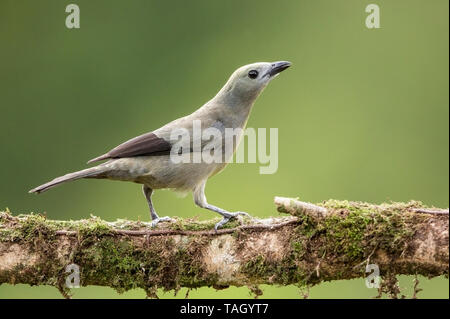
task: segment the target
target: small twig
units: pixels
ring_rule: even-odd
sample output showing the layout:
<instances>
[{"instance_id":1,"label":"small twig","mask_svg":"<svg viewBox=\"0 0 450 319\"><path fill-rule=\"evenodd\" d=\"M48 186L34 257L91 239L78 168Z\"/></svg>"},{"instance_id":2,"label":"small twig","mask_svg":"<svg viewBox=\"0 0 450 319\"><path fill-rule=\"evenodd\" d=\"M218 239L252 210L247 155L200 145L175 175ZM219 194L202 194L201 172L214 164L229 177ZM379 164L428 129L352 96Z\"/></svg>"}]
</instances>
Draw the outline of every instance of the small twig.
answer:
<instances>
[{"instance_id":1,"label":"small twig","mask_svg":"<svg viewBox=\"0 0 450 319\"><path fill-rule=\"evenodd\" d=\"M310 292L310 288L311 287L307 286L304 288L300 288L300 294L302 295L303 299L308 299L309 297Z\"/></svg>"},{"instance_id":2,"label":"small twig","mask_svg":"<svg viewBox=\"0 0 450 319\"><path fill-rule=\"evenodd\" d=\"M279 211L285 212L290 214L294 216L308 215L316 219L322 219L326 217L329 213L326 208L309 203L300 201L296 199L281 197L275 197L274 201Z\"/></svg>"},{"instance_id":3,"label":"small twig","mask_svg":"<svg viewBox=\"0 0 450 319\"><path fill-rule=\"evenodd\" d=\"M417 294L424 289L418 288L419 282L417 275L416 273L415 277L414 282L414 287L412 299L417 299Z\"/></svg>"},{"instance_id":4,"label":"small twig","mask_svg":"<svg viewBox=\"0 0 450 319\"><path fill-rule=\"evenodd\" d=\"M58 286L57 284L57 288L63 297L63 298L68 299L72 299L72 294L71 296L70 292L66 291L63 286L59 284Z\"/></svg>"},{"instance_id":5,"label":"small twig","mask_svg":"<svg viewBox=\"0 0 450 319\"><path fill-rule=\"evenodd\" d=\"M316 275L319 279L320 273L320 265L322 260L325 256L326 254L326 250L324 253L313 270L310 272L307 278L307 282L309 280L314 272L316 272Z\"/></svg>"},{"instance_id":6,"label":"small twig","mask_svg":"<svg viewBox=\"0 0 450 319\"><path fill-rule=\"evenodd\" d=\"M298 223L298 219L294 219L276 224L266 225L245 225L233 228L227 229L212 230L198 231L173 230L169 229L151 230L133 230L113 229L110 231L114 234L133 236L146 236L150 237L152 236L175 235L186 235L209 236L214 236L232 233L239 230L256 231L260 231L278 229L285 226L292 224ZM60 230L56 231L57 236L58 235L74 236L78 234L78 231L64 230Z\"/></svg>"},{"instance_id":7,"label":"small twig","mask_svg":"<svg viewBox=\"0 0 450 319\"><path fill-rule=\"evenodd\" d=\"M368 256L367 259L353 267L353 269L356 269L363 265L365 262L366 266L369 264L371 256L373 255L376 250L378 246L378 243L377 243L372 251Z\"/></svg>"},{"instance_id":8,"label":"small twig","mask_svg":"<svg viewBox=\"0 0 450 319\"><path fill-rule=\"evenodd\" d=\"M427 214L434 214L443 215L447 215L449 214L449 210L435 210L420 208L416 208L411 210L414 211L412 212Z\"/></svg>"},{"instance_id":9,"label":"small twig","mask_svg":"<svg viewBox=\"0 0 450 319\"><path fill-rule=\"evenodd\" d=\"M319 279L320 276L320 266L322 261L326 254L326 251L325 251L318 263L315 269L316 270L316 274Z\"/></svg>"},{"instance_id":10,"label":"small twig","mask_svg":"<svg viewBox=\"0 0 450 319\"><path fill-rule=\"evenodd\" d=\"M259 297L259 296L263 295L263 291L257 286L259 285L249 285L248 287L250 291L251 294L253 294L254 299L258 299Z\"/></svg>"},{"instance_id":11,"label":"small twig","mask_svg":"<svg viewBox=\"0 0 450 319\"><path fill-rule=\"evenodd\" d=\"M146 290L146 299L159 299L158 295L157 294L157 286L152 286L154 287L151 287L147 289Z\"/></svg>"}]
</instances>

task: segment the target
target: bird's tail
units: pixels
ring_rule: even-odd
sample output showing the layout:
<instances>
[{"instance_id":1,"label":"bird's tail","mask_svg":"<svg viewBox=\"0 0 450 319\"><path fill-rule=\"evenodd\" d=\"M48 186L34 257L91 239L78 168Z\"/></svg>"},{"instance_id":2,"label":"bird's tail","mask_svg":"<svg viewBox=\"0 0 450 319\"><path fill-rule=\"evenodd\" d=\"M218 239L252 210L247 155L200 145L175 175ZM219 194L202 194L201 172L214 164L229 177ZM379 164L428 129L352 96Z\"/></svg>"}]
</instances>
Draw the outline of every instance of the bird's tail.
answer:
<instances>
[{"instance_id":1,"label":"bird's tail","mask_svg":"<svg viewBox=\"0 0 450 319\"><path fill-rule=\"evenodd\" d=\"M60 184L65 182L77 180L82 178L97 177L103 173L108 169L104 166L101 165L89 168L79 171L67 174L56 178L51 181L37 187L29 191L29 193L41 193Z\"/></svg>"}]
</instances>

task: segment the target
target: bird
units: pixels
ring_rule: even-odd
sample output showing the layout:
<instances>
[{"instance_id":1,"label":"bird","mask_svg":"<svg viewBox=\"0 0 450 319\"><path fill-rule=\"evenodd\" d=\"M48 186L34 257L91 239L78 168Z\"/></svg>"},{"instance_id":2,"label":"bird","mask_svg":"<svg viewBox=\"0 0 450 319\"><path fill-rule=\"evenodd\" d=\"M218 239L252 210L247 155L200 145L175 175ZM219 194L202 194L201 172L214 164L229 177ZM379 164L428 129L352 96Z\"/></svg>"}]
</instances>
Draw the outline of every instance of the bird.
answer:
<instances>
[{"instance_id":1,"label":"bird","mask_svg":"<svg viewBox=\"0 0 450 319\"><path fill-rule=\"evenodd\" d=\"M134 182L142 185L142 190L148 204L151 220L151 226L155 227L159 222L169 222L174 220L168 216L159 217L152 202L152 194L159 189L168 189L182 193L192 192L194 202L197 206L220 214L223 218L213 226L216 231L234 218L240 215L251 216L245 212L231 212L208 203L205 194L205 188L207 180L224 169L233 155L243 134L238 134L231 152L222 156L222 161L207 162L203 161L174 161L175 156L185 155L194 156L207 145L202 135L196 137L195 128L197 122L202 129L214 129L222 134L228 129L244 129L255 101L271 80L292 65L290 61L278 61L276 62L259 62L245 65L234 71L225 84L215 96L198 109L189 115L177 119L157 129L131 139L103 154L90 160L87 164L103 161L107 161L95 166L58 177L44 184L30 190L29 193L42 193L56 186L66 182L82 179L104 179ZM174 139L174 132L186 132L193 139L184 147L179 147L179 139ZM223 146L226 140L223 135L216 146ZM200 144L200 149L192 146ZM179 149L174 148L178 144Z\"/></svg>"}]
</instances>

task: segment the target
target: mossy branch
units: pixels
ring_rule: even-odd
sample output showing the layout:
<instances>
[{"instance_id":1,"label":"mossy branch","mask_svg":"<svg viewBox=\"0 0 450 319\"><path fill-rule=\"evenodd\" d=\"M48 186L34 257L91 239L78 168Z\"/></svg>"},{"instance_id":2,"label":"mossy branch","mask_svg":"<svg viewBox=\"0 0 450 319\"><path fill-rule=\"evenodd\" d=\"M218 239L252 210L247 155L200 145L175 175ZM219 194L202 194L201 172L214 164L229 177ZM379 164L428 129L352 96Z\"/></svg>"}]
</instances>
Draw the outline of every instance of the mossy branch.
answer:
<instances>
[{"instance_id":1,"label":"mossy branch","mask_svg":"<svg viewBox=\"0 0 450 319\"><path fill-rule=\"evenodd\" d=\"M74 264L80 268L80 286L94 285L109 286L121 292L134 288L143 288L149 296L154 296L155 289L176 290L182 287L195 288L205 286L220 288L231 286L249 286L256 292L258 284L310 286L326 281L367 277L365 264L376 264L385 283L379 290L397 296L395 276L400 274L434 276L449 275L448 211L424 206L419 202L395 203L376 205L366 203L330 200L315 205L288 198L275 197L275 201L278 211L293 216L275 217L261 220L245 218L233 221L217 232L212 229L217 220L203 221L176 218L176 222L159 224L155 230L143 222L120 220L110 223L95 217L77 221L55 221L36 214L13 216L8 212L0 212L0 283L57 286L64 295L68 295L66 266Z\"/></svg>"}]
</instances>

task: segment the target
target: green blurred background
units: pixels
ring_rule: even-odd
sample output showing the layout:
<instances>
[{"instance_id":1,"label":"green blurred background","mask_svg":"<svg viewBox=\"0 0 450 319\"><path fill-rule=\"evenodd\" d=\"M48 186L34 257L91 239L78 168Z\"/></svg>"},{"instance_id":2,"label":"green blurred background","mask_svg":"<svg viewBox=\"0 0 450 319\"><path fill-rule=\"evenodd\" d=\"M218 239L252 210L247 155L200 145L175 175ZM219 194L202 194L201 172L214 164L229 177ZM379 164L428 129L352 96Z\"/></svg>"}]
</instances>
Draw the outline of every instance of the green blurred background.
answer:
<instances>
[{"instance_id":1,"label":"green blurred background","mask_svg":"<svg viewBox=\"0 0 450 319\"><path fill-rule=\"evenodd\" d=\"M374 202L420 200L429 205L449 207L449 159L448 0L379 0L263 1L259 0L123 1L52 0L28 1L1 0L0 5L0 208L9 207L13 213L44 212L52 219L80 219L95 215L108 220L148 218L147 206L138 184L96 180L80 181L62 186L40 196L28 195L27 190L59 175L86 167L85 162L129 138L157 128L173 119L190 113L214 95L238 66L257 61L290 60L295 65L272 82L256 103L248 124L252 127L279 127L279 169L275 175L259 175L259 164L234 164L208 182L207 193L210 202L231 210L243 210L260 217L277 215L273 203L274 195L298 197L305 201L316 202L331 198ZM364 279L326 283L310 289L310 298L366 298L376 295L376 290L365 288ZM173 192L161 191L154 196L156 208L163 215L213 217L212 213L195 207L190 196L179 198ZM0 298L61 297L56 288L0 285ZM449 282L446 278L421 279L419 297L449 298ZM110 288L87 287L74 290L74 298L144 297L144 291L136 290L120 295ZM221 291L203 288L190 292L191 298L251 298L248 288L232 288ZM65 6L70 3L79 4L81 12L81 29L71 31L65 27ZM297 287L262 287L266 298L301 298ZM381 10L381 29L367 29L365 8L368 3L377 3ZM402 276L399 283L408 297L412 295L413 277ZM161 293L159 297L172 297L173 293ZM184 297L184 288L177 296Z\"/></svg>"}]
</instances>

